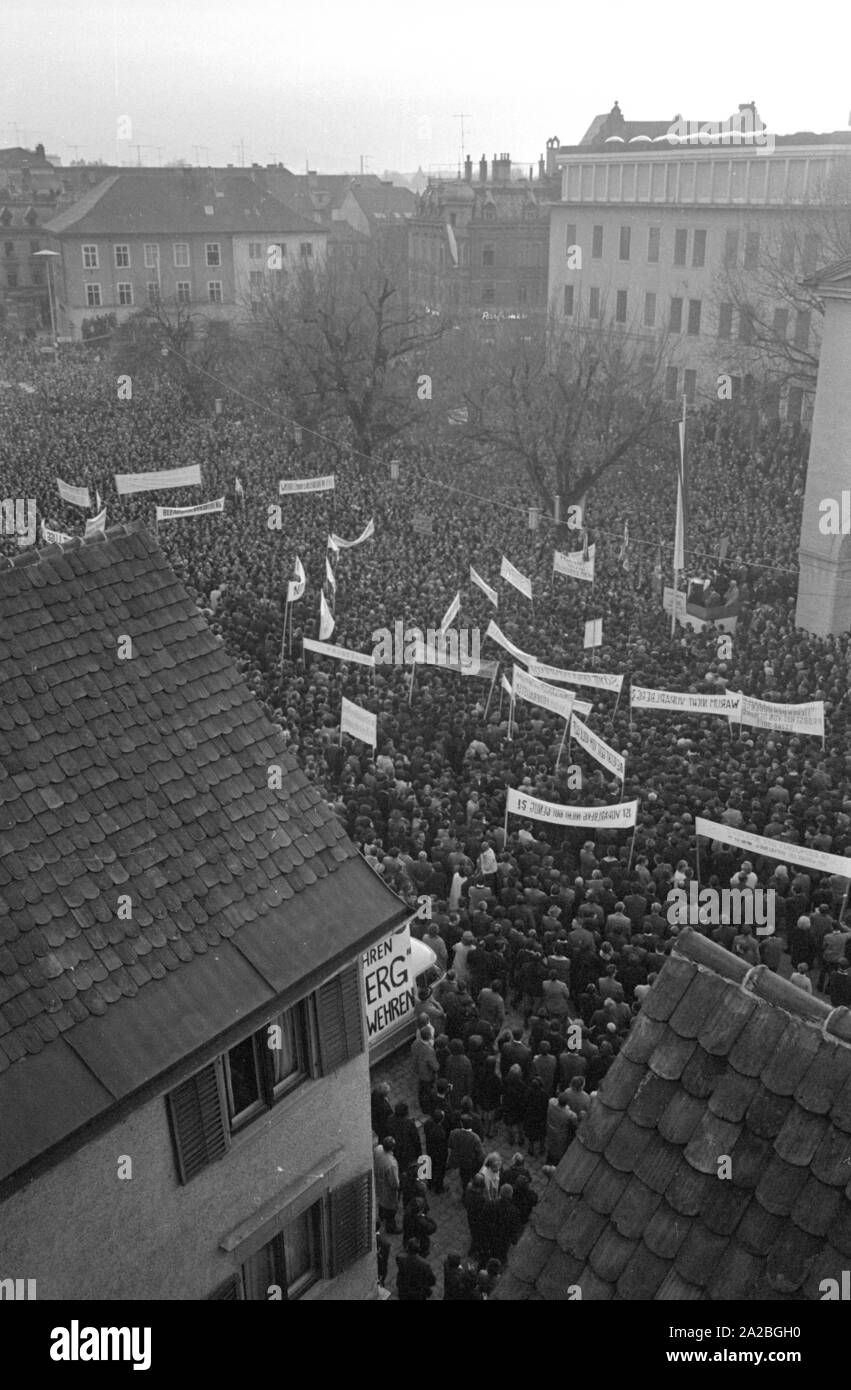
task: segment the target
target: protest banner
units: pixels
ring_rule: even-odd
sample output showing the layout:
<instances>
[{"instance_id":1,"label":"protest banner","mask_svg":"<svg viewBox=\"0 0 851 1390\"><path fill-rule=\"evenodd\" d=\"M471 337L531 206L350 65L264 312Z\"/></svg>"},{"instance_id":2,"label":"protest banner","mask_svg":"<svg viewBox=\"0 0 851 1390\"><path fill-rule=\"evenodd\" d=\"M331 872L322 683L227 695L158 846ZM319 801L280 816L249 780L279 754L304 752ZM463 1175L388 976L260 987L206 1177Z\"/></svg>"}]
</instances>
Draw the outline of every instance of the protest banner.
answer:
<instances>
[{"instance_id":1,"label":"protest banner","mask_svg":"<svg viewBox=\"0 0 851 1390\"><path fill-rule=\"evenodd\" d=\"M592 544L587 549L587 558L584 549L573 553L554 552L553 563L554 573L594 583L596 545Z\"/></svg>"},{"instance_id":2,"label":"protest banner","mask_svg":"<svg viewBox=\"0 0 851 1390\"><path fill-rule=\"evenodd\" d=\"M87 487L77 487L65 483L57 477L57 486L60 497L69 504L89 510L91 507L90 494Z\"/></svg>"},{"instance_id":3,"label":"protest banner","mask_svg":"<svg viewBox=\"0 0 851 1390\"><path fill-rule=\"evenodd\" d=\"M742 702L736 718L740 725L812 735L825 739L824 701L814 701L797 705L773 703L734 692L727 692Z\"/></svg>"},{"instance_id":4,"label":"protest banner","mask_svg":"<svg viewBox=\"0 0 851 1390\"><path fill-rule=\"evenodd\" d=\"M106 524L107 509L104 507L99 514L86 520L84 532L84 539L94 534L105 532Z\"/></svg>"},{"instance_id":5,"label":"protest banner","mask_svg":"<svg viewBox=\"0 0 851 1390\"><path fill-rule=\"evenodd\" d=\"M71 540L72 536L62 532L48 528L42 520L41 526L42 538L45 543L50 544L61 544Z\"/></svg>"},{"instance_id":6,"label":"protest banner","mask_svg":"<svg viewBox=\"0 0 851 1390\"><path fill-rule=\"evenodd\" d=\"M377 715L365 710L345 697L342 697L340 736L341 743L343 733L348 733L374 748L377 746Z\"/></svg>"},{"instance_id":7,"label":"protest banner","mask_svg":"<svg viewBox=\"0 0 851 1390\"><path fill-rule=\"evenodd\" d=\"M770 859L791 864L829 874L851 879L851 858L840 856L806 846L801 846L743 831L729 825L697 817L695 821L695 834L742 849L753 855L761 855Z\"/></svg>"},{"instance_id":8,"label":"protest banner","mask_svg":"<svg viewBox=\"0 0 851 1390\"><path fill-rule=\"evenodd\" d=\"M654 708L698 714L716 714L728 717L738 718L741 696L731 692L723 694L710 694L656 690L637 686L630 686L630 708Z\"/></svg>"},{"instance_id":9,"label":"protest banner","mask_svg":"<svg viewBox=\"0 0 851 1390\"><path fill-rule=\"evenodd\" d=\"M460 589L450 604L441 622L439 631L441 636L443 636L460 610Z\"/></svg>"},{"instance_id":10,"label":"protest banner","mask_svg":"<svg viewBox=\"0 0 851 1390\"><path fill-rule=\"evenodd\" d=\"M471 582L477 585L490 601L494 607L498 607L498 596L497 591L490 587L477 572L471 564L470 566L470 578Z\"/></svg>"},{"instance_id":11,"label":"protest banner","mask_svg":"<svg viewBox=\"0 0 851 1390\"><path fill-rule=\"evenodd\" d=\"M534 658L520 649L506 637L494 621L490 620L484 636L489 637L527 667L534 662Z\"/></svg>"},{"instance_id":12,"label":"protest banner","mask_svg":"<svg viewBox=\"0 0 851 1390\"><path fill-rule=\"evenodd\" d=\"M597 761L603 766L614 772L618 779L623 783L625 776L625 758L616 752L573 713L571 720L571 737Z\"/></svg>"},{"instance_id":13,"label":"protest banner","mask_svg":"<svg viewBox=\"0 0 851 1390\"><path fill-rule=\"evenodd\" d=\"M287 603L292 603L301 599L305 593L306 585L306 574L302 563L299 557L296 557L294 568L296 578L288 582L287 589Z\"/></svg>"},{"instance_id":14,"label":"protest banner","mask_svg":"<svg viewBox=\"0 0 851 1390\"><path fill-rule=\"evenodd\" d=\"M602 645L602 618L599 618L586 621L584 631L584 640L583 645L585 649L590 648L594 649Z\"/></svg>"},{"instance_id":15,"label":"protest banner","mask_svg":"<svg viewBox=\"0 0 851 1390\"><path fill-rule=\"evenodd\" d=\"M304 649L322 655L326 655L343 662L352 662L373 667L375 663L373 653L367 654L358 652L335 645L313 639L304 638L302 644Z\"/></svg>"},{"instance_id":16,"label":"protest banner","mask_svg":"<svg viewBox=\"0 0 851 1390\"><path fill-rule=\"evenodd\" d=\"M568 720L571 716L574 699L574 692L564 690L548 685L523 671L516 664L513 669L512 685L514 697L549 710Z\"/></svg>"},{"instance_id":17,"label":"protest banner","mask_svg":"<svg viewBox=\"0 0 851 1390\"><path fill-rule=\"evenodd\" d=\"M624 679L624 674L601 673L572 670L552 667L538 662L532 662L529 667L530 674L540 679L552 682L562 682L570 684L620 692Z\"/></svg>"},{"instance_id":18,"label":"protest banner","mask_svg":"<svg viewBox=\"0 0 851 1390\"><path fill-rule=\"evenodd\" d=\"M531 601L532 597L532 591L531 580L520 572L504 555L501 562L500 576L504 579Z\"/></svg>"},{"instance_id":19,"label":"protest banner","mask_svg":"<svg viewBox=\"0 0 851 1390\"><path fill-rule=\"evenodd\" d=\"M638 800L600 807L584 807L547 802L513 788L507 788L507 814L520 815L530 819L568 826L603 826L613 828L631 828L637 824L637 814Z\"/></svg>"},{"instance_id":20,"label":"protest banner","mask_svg":"<svg viewBox=\"0 0 851 1390\"><path fill-rule=\"evenodd\" d=\"M328 546L336 551L357 546L373 536L375 529L374 519L371 519L367 524L362 533L355 539L351 541L344 540L333 534L329 536L328 542Z\"/></svg>"},{"instance_id":21,"label":"protest banner","mask_svg":"<svg viewBox=\"0 0 851 1390\"><path fill-rule=\"evenodd\" d=\"M368 1046L372 1047L392 1028L407 1017L413 1018L417 1002L416 983L411 958L410 921L362 953L362 965Z\"/></svg>"},{"instance_id":22,"label":"protest banner","mask_svg":"<svg viewBox=\"0 0 851 1390\"><path fill-rule=\"evenodd\" d=\"M279 496L330 491L335 488L335 474L298 479L279 479Z\"/></svg>"},{"instance_id":23,"label":"protest banner","mask_svg":"<svg viewBox=\"0 0 851 1390\"><path fill-rule=\"evenodd\" d=\"M219 513L224 513L225 497L216 500L183 508L156 507L156 522L161 521L199 515Z\"/></svg>"},{"instance_id":24,"label":"protest banner","mask_svg":"<svg viewBox=\"0 0 851 1390\"><path fill-rule=\"evenodd\" d=\"M201 468L198 464L175 469L132 474L115 474L114 479L117 492L121 495L125 495L154 490L163 490L187 486L201 486Z\"/></svg>"}]
</instances>

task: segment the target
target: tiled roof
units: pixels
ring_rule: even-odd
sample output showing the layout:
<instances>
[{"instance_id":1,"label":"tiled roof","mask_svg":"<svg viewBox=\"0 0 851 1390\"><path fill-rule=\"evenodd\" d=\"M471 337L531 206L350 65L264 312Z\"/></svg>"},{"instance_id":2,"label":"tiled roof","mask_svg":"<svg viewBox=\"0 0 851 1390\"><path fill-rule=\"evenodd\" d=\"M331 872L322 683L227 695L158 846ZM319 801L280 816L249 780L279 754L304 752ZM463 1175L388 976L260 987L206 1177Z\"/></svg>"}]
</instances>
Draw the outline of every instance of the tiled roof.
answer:
<instances>
[{"instance_id":1,"label":"tiled roof","mask_svg":"<svg viewBox=\"0 0 851 1390\"><path fill-rule=\"evenodd\" d=\"M818 1300L821 1280L839 1279L851 1256L851 1009L833 1009L760 966L754 970L696 931L681 933L575 1139L561 1162L521 1241L513 1250L497 1298L567 1300L569 1285L579 1286L583 1300ZM731 1177L723 1177L722 1155L729 1157Z\"/></svg>"},{"instance_id":2,"label":"tiled roof","mask_svg":"<svg viewBox=\"0 0 851 1390\"><path fill-rule=\"evenodd\" d=\"M43 154L21 147L0 148L0 168L16 170L27 168L50 171L55 167L49 162Z\"/></svg>"},{"instance_id":3,"label":"tiled roof","mask_svg":"<svg viewBox=\"0 0 851 1390\"><path fill-rule=\"evenodd\" d=\"M79 1092L79 1106L98 1112L312 971L353 958L365 934L400 914L401 904L359 856L329 806L286 748L148 532L138 522L59 547L25 550L12 561L0 559L0 1177L76 1128L89 1114L78 1113L69 1078L76 1079L80 1057L108 1094ZM282 767L282 789L269 789L268 766ZM132 639L132 656L120 659L118 644Z\"/></svg>"},{"instance_id":4,"label":"tiled roof","mask_svg":"<svg viewBox=\"0 0 851 1390\"><path fill-rule=\"evenodd\" d=\"M180 232L187 234L268 232L295 233L317 230L315 224L286 206L248 175L217 176L205 170L186 169L121 171L108 177L52 220L48 229L55 234L123 235Z\"/></svg>"},{"instance_id":5,"label":"tiled roof","mask_svg":"<svg viewBox=\"0 0 851 1390\"><path fill-rule=\"evenodd\" d=\"M413 215L416 209L417 197L410 189L393 186L381 186L373 188L354 185L351 189L352 195L366 215L380 220L399 219Z\"/></svg>"}]
</instances>

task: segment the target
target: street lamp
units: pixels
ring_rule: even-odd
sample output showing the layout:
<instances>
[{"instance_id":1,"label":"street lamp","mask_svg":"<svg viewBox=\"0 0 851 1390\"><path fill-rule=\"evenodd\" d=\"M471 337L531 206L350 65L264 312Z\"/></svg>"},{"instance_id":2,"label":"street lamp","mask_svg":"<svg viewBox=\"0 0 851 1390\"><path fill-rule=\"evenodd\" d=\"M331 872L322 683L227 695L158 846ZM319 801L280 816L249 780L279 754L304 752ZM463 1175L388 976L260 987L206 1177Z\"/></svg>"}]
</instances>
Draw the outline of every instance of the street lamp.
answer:
<instances>
[{"instance_id":1,"label":"street lamp","mask_svg":"<svg viewBox=\"0 0 851 1390\"><path fill-rule=\"evenodd\" d=\"M54 354L56 353L57 347L56 319L55 314L52 267L52 260L48 260L48 287L50 312ZM60 258L60 252L44 249L33 253L33 257Z\"/></svg>"}]
</instances>

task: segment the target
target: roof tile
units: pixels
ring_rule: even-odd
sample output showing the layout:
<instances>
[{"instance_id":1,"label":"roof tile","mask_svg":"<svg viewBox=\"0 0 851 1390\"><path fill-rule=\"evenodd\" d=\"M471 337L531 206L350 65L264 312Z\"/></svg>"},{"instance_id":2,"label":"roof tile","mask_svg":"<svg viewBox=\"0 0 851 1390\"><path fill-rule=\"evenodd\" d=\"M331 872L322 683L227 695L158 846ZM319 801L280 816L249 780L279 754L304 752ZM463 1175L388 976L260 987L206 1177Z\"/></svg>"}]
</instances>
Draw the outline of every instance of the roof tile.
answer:
<instances>
[{"instance_id":1,"label":"roof tile","mask_svg":"<svg viewBox=\"0 0 851 1390\"><path fill-rule=\"evenodd\" d=\"M697 967L690 962L675 956L669 956L646 1002L646 1010L648 1018L664 1021L670 1017L697 974Z\"/></svg>"}]
</instances>

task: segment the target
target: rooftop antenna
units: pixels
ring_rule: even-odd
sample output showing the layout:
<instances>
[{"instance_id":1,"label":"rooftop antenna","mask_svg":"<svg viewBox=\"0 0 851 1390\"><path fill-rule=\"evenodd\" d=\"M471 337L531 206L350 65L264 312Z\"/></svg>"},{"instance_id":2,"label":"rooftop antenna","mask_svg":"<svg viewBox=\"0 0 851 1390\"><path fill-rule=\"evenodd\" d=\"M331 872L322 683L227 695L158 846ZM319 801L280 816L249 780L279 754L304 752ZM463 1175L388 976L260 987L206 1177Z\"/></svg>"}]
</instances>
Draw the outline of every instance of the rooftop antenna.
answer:
<instances>
[{"instance_id":1,"label":"rooftop antenna","mask_svg":"<svg viewBox=\"0 0 851 1390\"><path fill-rule=\"evenodd\" d=\"M472 119L471 113L454 113L453 119L459 119L460 123L460 146L459 171L461 171L465 153L465 129L464 124L465 120Z\"/></svg>"}]
</instances>

